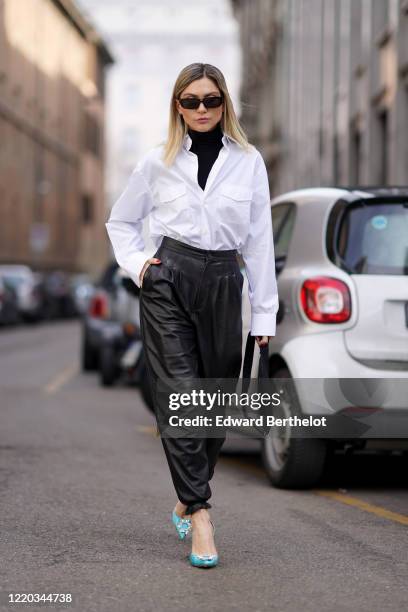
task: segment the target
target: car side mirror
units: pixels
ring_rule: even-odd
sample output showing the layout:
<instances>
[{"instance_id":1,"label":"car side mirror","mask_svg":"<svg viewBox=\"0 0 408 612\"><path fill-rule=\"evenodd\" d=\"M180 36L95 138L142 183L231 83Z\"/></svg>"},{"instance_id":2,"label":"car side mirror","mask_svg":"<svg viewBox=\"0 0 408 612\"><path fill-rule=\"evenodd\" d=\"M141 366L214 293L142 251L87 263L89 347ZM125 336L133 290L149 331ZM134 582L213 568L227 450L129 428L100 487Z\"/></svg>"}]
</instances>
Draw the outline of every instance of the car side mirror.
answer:
<instances>
[{"instance_id":1,"label":"car side mirror","mask_svg":"<svg viewBox=\"0 0 408 612\"><path fill-rule=\"evenodd\" d=\"M131 278L127 277L122 277L122 285L129 294L135 297L138 297L140 293L140 289L134 282Z\"/></svg>"}]
</instances>

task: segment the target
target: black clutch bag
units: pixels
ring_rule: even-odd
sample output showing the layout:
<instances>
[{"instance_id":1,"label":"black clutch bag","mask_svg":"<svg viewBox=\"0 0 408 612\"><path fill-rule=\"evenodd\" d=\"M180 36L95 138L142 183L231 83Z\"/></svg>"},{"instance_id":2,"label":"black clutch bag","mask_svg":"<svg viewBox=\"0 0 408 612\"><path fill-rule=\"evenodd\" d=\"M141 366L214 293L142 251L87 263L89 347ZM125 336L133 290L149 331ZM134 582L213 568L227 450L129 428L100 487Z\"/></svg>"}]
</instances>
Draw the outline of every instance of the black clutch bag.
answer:
<instances>
[{"instance_id":1,"label":"black clutch bag","mask_svg":"<svg viewBox=\"0 0 408 612\"><path fill-rule=\"evenodd\" d=\"M249 331L246 343L243 366L242 377L242 393L247 393L250 384L254 353L255 341L255 336L251 336ZM256 393L260 393L267 392L267 381L269 381L269 353L268 344L260 348L259 365L258 370ZM261 406L260 410L254 410L250 408L245 409L246 417L257 417L262 416L263 424L254 428L263 436L266 436L270 429L266 424L266 416L268 412L265 406Z\"/></svg>"},{"instance_id":2,"label":"black clutch bag","mask_svg":"<svg viewBox=\"0 0 408 612\"><path fill-rule=\"evenodd\" d=\"M247 338L244 359L242 376L243 380L242 387L242 392L247 392L250 383L254 352L255 342L255 336L251 336L250 331ZM268 345L260 347L260 352L258 374L258 382L260 380L269 378L269 360Z\"/></svg>"}]
</instances>

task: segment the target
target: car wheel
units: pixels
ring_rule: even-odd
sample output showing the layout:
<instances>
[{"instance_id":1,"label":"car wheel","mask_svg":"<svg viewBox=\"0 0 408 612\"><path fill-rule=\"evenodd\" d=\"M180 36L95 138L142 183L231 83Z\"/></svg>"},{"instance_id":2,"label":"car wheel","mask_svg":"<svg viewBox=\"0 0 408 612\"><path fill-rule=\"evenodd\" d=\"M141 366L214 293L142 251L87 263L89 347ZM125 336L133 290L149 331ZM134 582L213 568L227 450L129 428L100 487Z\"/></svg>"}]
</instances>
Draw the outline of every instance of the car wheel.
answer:
<instances>
[{"instance_id":1,"label":"car wheel","mask_svg":"<svg viewBox=\"0 0 408 612\"><path fill-rule=\"evenodd\" d=\"M117 355L114 347L110 345L102 346L100 357L100 379L103 386L112 386L118 377L119 369L117 363Z\"/></svg>"},{"instance_id":2,"label":"car wheel","mask_svg":"<svg viewBox=\"0 0 408 612\"><path fill-rule=\"evenodd\" d=\"M95 371L98 367L98 351L93 347L89 344L87 337L86 332L83 332L82 336L81 353L81 362L83 371Z\"/></svg>"},{"instance_id":3,"label":"car wheel","mask_svg":"<svg viewBox=\"0 0 408 612\"><path fill-rule=\"evenodd\" d=\"M279 488L307 488L316 484L320 478L324 468L327 450L327 444L325 440L319 439L303 439L291 437L290 427L283 427L279 436L268 435L261 442L263 464L272 485ZM278 415L284 417L302 415L297 397L292 395L289 402L282 401L280 408L283 414ZM274 378L291 378L288 368L281 368L275 373Z\"/></svg>"}]
</instances>

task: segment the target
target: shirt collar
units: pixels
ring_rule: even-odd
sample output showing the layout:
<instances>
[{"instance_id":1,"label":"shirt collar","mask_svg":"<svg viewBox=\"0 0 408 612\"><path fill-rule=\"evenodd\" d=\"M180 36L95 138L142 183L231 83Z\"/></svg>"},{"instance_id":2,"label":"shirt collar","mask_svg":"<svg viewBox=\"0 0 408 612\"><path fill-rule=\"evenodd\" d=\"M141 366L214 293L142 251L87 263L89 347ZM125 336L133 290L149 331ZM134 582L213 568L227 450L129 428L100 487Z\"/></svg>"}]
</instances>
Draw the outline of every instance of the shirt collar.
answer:
<instances>
[{"instance_id":1,"label":"shirt collar","mask_svg":"<svg viewBox=\"0 0 408 612\"><path fill-rule=\"evenodd\" d=\"M189 134L187 132L184 138L183 145L183 147L188 151L189 151L192 145L192 140ZM233 137L229 136L224 133L222 137L222 141L225 147L228 148L230 142L234 142L238 144L238 143Z\"/></svg>"}]
</instances>

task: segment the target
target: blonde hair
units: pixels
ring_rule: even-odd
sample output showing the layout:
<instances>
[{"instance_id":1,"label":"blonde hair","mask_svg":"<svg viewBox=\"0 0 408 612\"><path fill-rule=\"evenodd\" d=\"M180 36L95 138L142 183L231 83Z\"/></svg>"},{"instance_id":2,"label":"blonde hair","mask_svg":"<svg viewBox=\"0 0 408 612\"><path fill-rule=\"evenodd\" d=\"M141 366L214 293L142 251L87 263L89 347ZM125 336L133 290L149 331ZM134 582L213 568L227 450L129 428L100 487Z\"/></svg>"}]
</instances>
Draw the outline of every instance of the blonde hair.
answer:
<instances>
[{"instance_id":1,"label":"blonde hair","mask_svg":"<svg viewBox=\"0 0 408 612\"><path fill-rule=\"evenodd\" d=\"M177 78L173 90L170 105L170 111L168 133L167 139L164 143L163 160L166 166L171 166L183 143L188 127L183 118L177 110L176 101L185 88L193 81L206 77L210 79L216 84L223 96L224 106L224 111L221 119L220 126L224 134L233 138L245 151L249 152L253 147L249 143L247 137L236 116L223 74L218 68L210 64L202 63L192 63L182 69Z\"/></svg>"}]
</instances>

